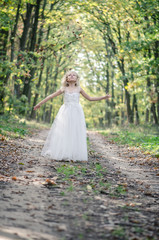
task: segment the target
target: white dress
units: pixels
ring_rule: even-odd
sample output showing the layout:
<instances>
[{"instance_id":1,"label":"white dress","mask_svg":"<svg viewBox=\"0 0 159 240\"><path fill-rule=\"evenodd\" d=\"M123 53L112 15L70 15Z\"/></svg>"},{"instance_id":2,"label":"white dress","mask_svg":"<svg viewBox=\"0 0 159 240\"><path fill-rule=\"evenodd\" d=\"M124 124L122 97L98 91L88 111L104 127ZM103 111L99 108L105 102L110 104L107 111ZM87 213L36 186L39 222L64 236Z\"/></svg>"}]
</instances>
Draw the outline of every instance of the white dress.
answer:
<instances>
[{"instance_id":1,"label":"white dress","mask_svg":"<svg viewBox=\"0 0 159 240\"><path fill-rule=\"evenodd\" d=\"M69 160L76 161L87 161L88 159L87 151L86 130L85 118L84 115L83 110L79 102L80 91L79 88L77 92L71 92L71 93L66 90L64 92L64 103L61 107L53 123L43 148L41 154L52 159L61 161L62 160L71 161Z\"/></svg>"}]
</instances>

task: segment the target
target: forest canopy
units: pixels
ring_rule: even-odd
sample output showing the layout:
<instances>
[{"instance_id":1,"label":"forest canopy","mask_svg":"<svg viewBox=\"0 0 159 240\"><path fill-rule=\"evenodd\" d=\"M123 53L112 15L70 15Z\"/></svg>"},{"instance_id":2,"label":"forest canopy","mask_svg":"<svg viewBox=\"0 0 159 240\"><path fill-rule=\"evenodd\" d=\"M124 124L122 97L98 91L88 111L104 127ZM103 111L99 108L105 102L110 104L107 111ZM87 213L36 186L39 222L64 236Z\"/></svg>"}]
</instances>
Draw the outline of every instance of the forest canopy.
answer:
<instances>
[{"instance_id":1,"label":"forest canopy","mask_svg":"<svg viewBox=\"0 0 159 240\"><path fill-rule=\"evenodd\" d=\"M1 0L0 5L0 115L11 114L16 114L40 121L52 122L63 100L59 97L46 103L36 112L32 109L36 104L48 95L60 88L62 78L66 71L70 69L77 71L80 76L80 83L87 93L93 96L99 96L109 92L111 99L95 103L89 102L81 97L81 102L84 108L86 119L87 127L104 127L113 124L135 123L138 124L143 122L159 124L159 4L158 0L83 0L70 0L66 1L62 0Z\"/></svg>"}]
</instances>

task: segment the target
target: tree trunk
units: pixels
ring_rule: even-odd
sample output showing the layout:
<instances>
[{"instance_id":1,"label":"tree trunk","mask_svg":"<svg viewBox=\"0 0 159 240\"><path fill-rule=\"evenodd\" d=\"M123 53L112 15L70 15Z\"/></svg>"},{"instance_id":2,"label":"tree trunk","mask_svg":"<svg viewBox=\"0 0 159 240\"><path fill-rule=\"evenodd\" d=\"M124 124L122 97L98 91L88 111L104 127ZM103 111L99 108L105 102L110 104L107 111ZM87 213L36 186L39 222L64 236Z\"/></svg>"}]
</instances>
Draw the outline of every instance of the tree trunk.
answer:
<instances>
[{"instance_id":1,"label":"tree trunk","mask_svg":"<svg viewBox=\"0 0 159 240\"><path fill-rule=\"evenodd\" d=\"M154 120L155 124L158 124L159 123L158 118L156 112L156 108L155 103L151 103L151 110ZM151 90L151 88L150 90L151 84L151 83L149 75L149 68L148 66L147 73L148 77L147 78L147 91L149 95ZM147 110L147 114L146 121L148 117L148 108ZM150 53L150 49L149 52L149 58L151 54Z\"/></svg>"},{"instance_id":2,"label":"tree trunk","mask_svg":"<svg viewBox=\"0 0 159 240\"><path fill-rule=\"evenodd\" d=\"M107 62L106 67L106 93L109 93L110 91L110 77L109 68L110 70L109 66L111 65L111 56L110 49L108 45L108 41L106 37L105 33L103 33L103 39L105 44L106 54L108 55L105 55L105 59L106 57L105 61ZM112 121L111 122L112 115L110 110L111 104L109 100L108 99L104 102L106 102L105 119L106 121L107 119L107 123L109 127L110 126Z\"/></svg>"},{"instance_id":3,"label":"tree trunk","mask_svg":"<svg viewBox=\"0 0 159 240\"><path fill-rule=\"evenodd\" d=\"M25 19L23 19L24 26L23 29L22 35L20 39L19 52L20 52L17 59L17 68L20 68L21 62L21 61L23 58L23 54L21 52L25 51L25 49L27 38L28 33L30 25L30 21L32 13L32 11L33 7L35 6L29 3L27 3L26 8L27 6L27 10L26 14ZM20 85L17 80L17 76L15 76L14 79L14 91L17 98L20 98L21 93L20 90Z\"/></svg>"},{"instance_id":4,"label":"tree trunk","mask_svg":"<svg viewBox=\"0 0 159 240\"><path fill-rule=\"evenodd\" d=\"M50 88L51 90L52 88L51 93L56 91L57 87L57 79L59 72L59 66L62 58L61 54L60 56L57 63L55 70L54 69L55 74L53 79L53 83L52 81ZM46 112L45 117L45 121L49 123L53 121L54 120L54 116L53 116L53 120L51 116L52 116L52 110L54 110L53 106L52 108L53 103L53 99L51 99L51 105L48 111ZM45 93L45 97L47 94L48 93ZM54 111L53 114L54 115Z\"/></svg>"},{"instance_id":5,"label":"tree trunk","mask_svg":"<svg viewBox=\"0 0 159 240\"><path fill-rule=\"evenodd\" d=\"M152 112L155 124L158 124L158 120L156 112L156 108L155 103L152 103L151 108L151 112Z\"/></svg>"},{"instance_id":6,"label":"tree trunk","mask_svg":"<svg viewBox=\"0 0 159 240\"><path fill-rule=\"evenodd\" d=\"M121 59L121 63L119 65L123 76L124 81L123 79L124 84L125 94L126 103L127 111L128 122L131 123L133 123L133 112L132 112L130 100L132 100L129 98L131 98L130 94L126 88L128 83L128 80L125 74L124 59ZM119 63L119 61L117 62Z\"/></svg>"},{"instance_id":7,"label":"tree trunk","mask_svg":"<svg viewBox=\"0 0 159 240\"><path fill-rule=\"evenodd\" d=\"M44 67L45 58L42 59L42 63L41 65L42 67L40 72L38 84L36 86L37 91L40 87L42 79L42 75ZM36 115L34 109L33 109L37 102L37 101L39 94L39 90L38 93L35 94L35 98L34 98L32 110L30 116L31 118L35 118ZM40 27L39 34L38 42L37 46L38 48L42 40L43 32L43 26L44 24L42 20L42 23ZM42 19L43 21L44 19L44 12L46 5L46 0L45 0L43 4ZM49 26L47 31L47 35L46 39L48 40L50 31L50 26Z\"/></svg>"},{"instance_id":8,"label":"tree trunk","mask_svg":"<svg viewBox=\"0 0 159 240\"><path fill-rule=\"evenodd\" d=\"M31 118L35 118L35 110L33 109L37 102L38 97L39 95L39 91L38 90L41 84L42 79L43 67L40 72L39 78L38 82L36 86L36 89L38 92L37 91L34 98L32 110L30 116ZM44 63L44 57L43 59L43 65Z\"/></svg>"},{"instance_id":9,"label":"tree trunk","mask_svg":"<svg viewBox=\"0 0 159 240\"><path fill-rule=\"evenodd\" d=\"M148 108L146 109L145 122L148 123L149 121L149 109Z\"/></svg>"},{"instance_id":10,"label":"tree trunk","mask_svg":"<svg viewBox=\"0 0 159 240\"><path fill-rule=\"evenodd\" d=\"M41 0L37 0L36 5L35 12L34 25L33 23L32 35L31 39L30 48L29 50L32 52L34 52L36 42L36 38L38 23L39 16L40 4ZM33 79L35 71L35 68L31 68L30 73L31 76L30 77L26 77L24 81L24 83L23 94L28 97L28 96L30 89L30 84L32 79ZM37 62L37 58L31 54L32 59L33 58L35 63Z\"/></svg>"},{"instance_id":11,"label":"tree trunk","mask_svg":"<svg viewBox=\"0 0 159 240\"><path fill-rule=\"evenodd\" d=\"M135 93L133 96L133 109L132 107L133 117L135 112L135 123L138 125L140 122L138 110L137 100L136 95Z\"/></svg>"},{"instance_id":12,"label":"tree trunk","mask_svg":"<svg viewBox=\"0 0 159 240\"><path fill-rule=\"evenodd\" d=\"M46 71L45 86L45 98L47 96L49 88L48 80L49 76L49 73L51 69L50 67L47 67ZM43 112L42 119L45 123L46 119L46 103L43 108Z\"/></svg>"},{"instance_id":13,"label":"tree trunk","mask_svg":"<svg viewBox=\"0 0 159 240\"><path fill-rule=\"evenodd\" d=\"M159 64L157 64L158 63L159 55L159 40L156 40L154 44L155 45L154 48L154 56L156 63L156 72L155 71L156 77L156 81L155 85L157 97L157 101L156 105L157 103L157 108L158 122L159 124ZM159 22L158 21L158 17L156 14L154 17L154 24L156 27Z\"/></svg>"},{"instance_id":14,"label":"tree trunk","mask_svg":"<svg viewBox=\"0 0 159 240\"><path fill-rule=\"evenodd\" d=\"M107 120L108 127L109 126L111 125L111 117L110 106L110 102L107 98L106 100L106 104L108 107L107 109L106 107L105 116L105 120ZM110 89L110 79L109 70L109 66L107 62L106 77L107 84L106 87L106 93L109 93Z\"/></svg>"},{"instance_id":15,"label":"tree trunk","mask_svg":"<svg viewBox=\"0 0 159 240\"><path fill-rule=\"evenodd\" d=\"M21 4L21 0L19 0L17 8L16 18L13 30L11 31L11 35L10 39L11 43L11 54L10 61L13 62L14 58L14 50L15 38L17 30L18 21L19 21L20 10Z\"/></svg>"},{"instance_id":16,"label":"tree trunk","mask_svg":"<svg viewBox=\"0 0 159 240\"><path fill-rule=\"evenodd\" d=\"M0 114L4 114L4 105L5 91L5 87L7 83L7 79L6 75L7 71L7 66L5 67L7 52L7 44L8 40L9 30L5 30L1 28L0 31L0 58L2 61L4 65L4 67L2 67L1 71L2 71L0 75Z\"/></svg>"},{"instance_id":17,"label":"tree trunk","mask_svg":"<svg viewBox=\"0 0 159 240\"><path fill-rule=\"evenodd\" d=\"M123 108L122 106L121 113L121 125L124 125L125 119L125 113L123 109ZM124 103L124 91L122 87L121 92L121 103ZM119 104L120 101L119 100L117 104Z\"/></svg>"},{"instance_id":18,"label":"tree trunk","mask_svg":"<svg viewBox=\"0 0 159 240\"><path fill-rule=\"evenodd\" d=\"M24 26L22 35L20 39L20 51L24 51L25 49L26 42L27 40L27 36L30 25L30 21L33 7L35 6L29 3L27 3L27 7L26 18L22 21L24 21Z\"/></svg>"},{"instance_id":19,"label":"tree trunk","mask_svg":"<svg viewBox=\"0 0 159 240\"><path fill-rule=\"evenodd\" d=\"M158 120L158 124L159 122L159 76L157 76L156 90L157 96L157 108Z\"/></svg>"},{"instance_id":20,"label":"tree trunk","mask_svg":"<svg viewBox=\"0 0 159 240\"><path fill-rule=\"evenodd\" d=\"M127 114L128 121L129 123L133 123L133 118L131 106L130 101L130 96L131 98L130 94L126 88L125 89L125 96L126 100ZM125 74L124 59L124 58L123 58L119 60L118 58L117 62L118 66L122 74L123 78L124 87L126 87L128 83L128 80ZM115 55L117 52L117 48L115 43L108 34L108 38L111 45L112 49Z\"/></svg>"},{"instance_id":21,"label":"tree trunk","mask_svg":"<svg viewBox=\"0 0 159 240\"><path fill-rule=\"evenodd\" d=\"M133 123L133 114L130 103L130 95L126 88L125 89L125 95L126 101L127 113L128 121L129 123ZM124 86L128 86L126 85L128 84L124 85Z\"/></svg>"}]
</instances>

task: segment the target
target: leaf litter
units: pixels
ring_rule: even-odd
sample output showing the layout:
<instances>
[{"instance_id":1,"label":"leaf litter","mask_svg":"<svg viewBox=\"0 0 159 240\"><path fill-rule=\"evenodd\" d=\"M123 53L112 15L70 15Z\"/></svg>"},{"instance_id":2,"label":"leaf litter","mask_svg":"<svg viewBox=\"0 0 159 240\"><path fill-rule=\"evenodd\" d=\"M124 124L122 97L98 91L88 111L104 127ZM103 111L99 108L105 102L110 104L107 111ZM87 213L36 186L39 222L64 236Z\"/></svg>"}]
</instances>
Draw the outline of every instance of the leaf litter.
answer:
<instances>
[{"instance_id":1,"label":"leaf litter","mask_svg":"<svg viewBox=\"0 0 159 240\"><path fill-rule=\"evenodd\" d=\"M157 174L158 166L156 160L136 150L119 146L113 142L110 142L104 137L95 132L87 132L90 140L89 153L89 159L88 163L72 162L57 162L40 156L42 146L47 134L46 129L39 133L21 140L17 139L6 141L4 138L1 142L1 158L0 187L2 191L2 196L0 200L1 210L1 226L10 228L14 227L16 235L21 237L21 231L17 229L20 226L31 233L28 239L34 239L35 235L39 240L43 238L43 234L47 232L47 236L53 236L57 239L115 239L154 239L158 239L159 222L158 205L159 201L157 183ZM0 236L4 233L0 229ZM145 164L150 161L152 164Z\"/></svg>"}]
</instances>

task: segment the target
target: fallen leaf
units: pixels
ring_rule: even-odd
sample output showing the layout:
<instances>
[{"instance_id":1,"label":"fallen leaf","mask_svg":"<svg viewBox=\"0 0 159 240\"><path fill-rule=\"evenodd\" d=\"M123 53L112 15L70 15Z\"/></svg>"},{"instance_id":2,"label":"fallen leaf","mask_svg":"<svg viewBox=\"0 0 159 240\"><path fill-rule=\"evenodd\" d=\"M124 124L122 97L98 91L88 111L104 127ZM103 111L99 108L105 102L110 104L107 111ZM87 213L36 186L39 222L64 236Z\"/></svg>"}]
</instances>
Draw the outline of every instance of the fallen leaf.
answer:
<instances>
[{"instance_id":1,"label":"fallen leaf","mask_svg":"<svg viewBox=\"0 0 159 240\"><path fill-rule=\"evenodd\" d=\"M18 179L16 178L18 177L14 176L13 175L12 180L16 181Z\"/></svg>"},{"instance_id":2,"label":"fallen leaf","mask_svg":"<svg viewBox=\"0 0 159 240\"><path fill-rule=\"evenodd\" d=\"M87 185L87 189L90 193L92 191L92 187L89 185Z\"/></svg>"},{"instance_id":3,"label":"fallen leaf","mask_svg":"<svg viewBox=\"0 0 159 240\"><path fill-rule=\"evenodd\" d=\"M46 179L46 183L49 185L56 185L56 182L52 181L54 180Z\"/></svg>"},{"instance_id":4,"label":"fallen leaf","mask_svg":"<svg viewBox=\"0 0 159 240\"><path fill-rule=\"evenodd\" d=\"M66 225L64 224L59 225L57 227L58 231L66 231L67 229Z\"/></svg>"}]
</instances>

